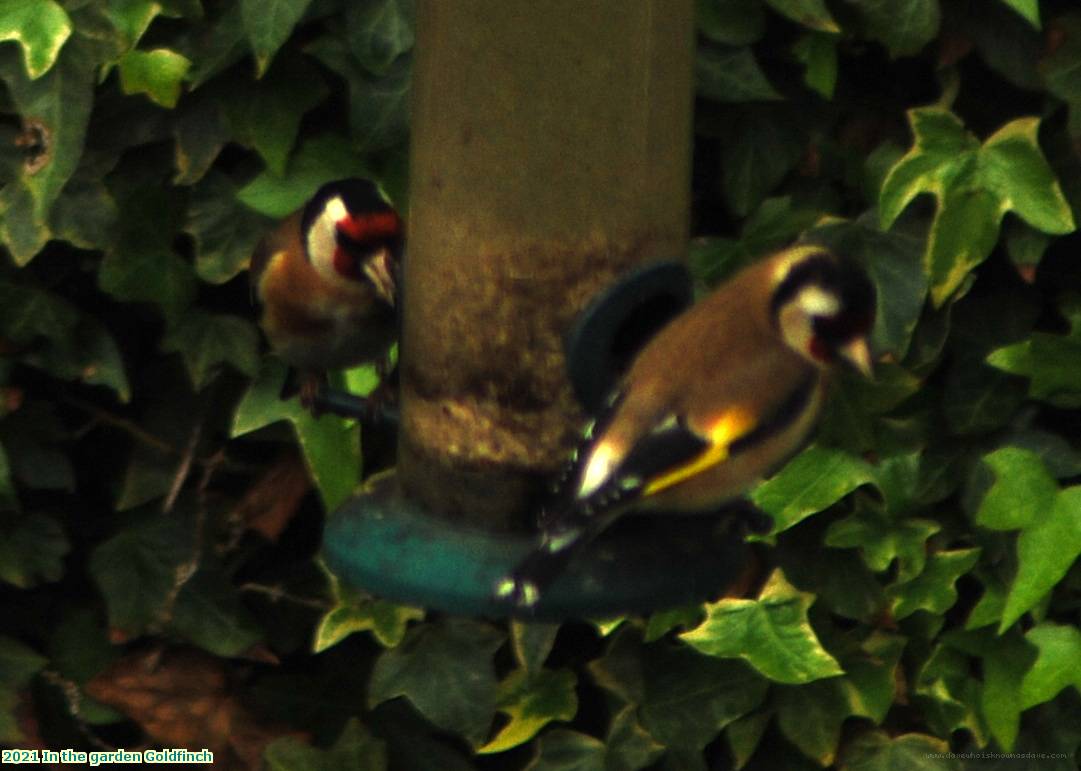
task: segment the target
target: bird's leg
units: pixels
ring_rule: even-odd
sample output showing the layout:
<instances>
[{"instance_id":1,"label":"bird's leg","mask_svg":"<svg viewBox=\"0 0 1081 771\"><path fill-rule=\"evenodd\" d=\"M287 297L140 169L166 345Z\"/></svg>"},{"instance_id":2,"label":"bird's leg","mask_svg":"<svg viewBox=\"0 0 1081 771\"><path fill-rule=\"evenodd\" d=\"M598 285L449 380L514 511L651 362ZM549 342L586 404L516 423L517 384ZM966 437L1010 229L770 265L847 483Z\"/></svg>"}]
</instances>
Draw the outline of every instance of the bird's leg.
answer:
<instances>
[{"instance_id":1,"label":"bird's leg","mask_svg":"<svg viewBox=\"0 0 1081 771\"><path fill-rule=\"evenodd\" d=\"M396 422L398 418L395 406L397 401L396 376L396 368L389 377L382 377L376 388L366 397L359 396L342 389L330 387L324 372L304 372L296 376L289 395L298 394L301 405L317 418L327 413L357 420L367 424L382 422ZM283 399L287 392L283 388Z\"/></svg>"},{"instance_id":2,"label":"bird's leg","mask_svg":"<svg viewBox=\"0 0 1081 771\"><path fill-rule=\"evenodd\" d=\"M325 372L309 371L300 372L299 395L299 402L303 408L310 411L314 418L318 418L325 411L324 398L329 388Z\"/></svg>"},{"instance_id":3,"label":"bird's leg","mask_svg":"<svg viewBox=\"0 0 1081 771\"><path fill-rule=\"evenodd\" d=\"M371 420L375 420L388 411L396 406L398 401L399 370L397 365L392 366L388 358L384 357L375 363L375 369L379 382L367 397L368 408Z\"/></svg>"}]
</instances>

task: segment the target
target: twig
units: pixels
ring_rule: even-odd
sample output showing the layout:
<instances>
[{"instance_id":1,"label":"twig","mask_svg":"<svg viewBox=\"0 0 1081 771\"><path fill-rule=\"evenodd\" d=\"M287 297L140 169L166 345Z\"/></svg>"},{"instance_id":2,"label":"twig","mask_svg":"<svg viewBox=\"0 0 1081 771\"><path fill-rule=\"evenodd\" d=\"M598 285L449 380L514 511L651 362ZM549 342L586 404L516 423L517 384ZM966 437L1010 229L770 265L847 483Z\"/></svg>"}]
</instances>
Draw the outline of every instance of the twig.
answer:
<instances>
[{"instance_id":1,"label":"twig","mask_svg":"<svg viewBox=\"0 0 1081 771\"><path fill-rule=\"evenodd\" d=\"M181 457L181 461L178 467L167 495L163 503L162 512L167 513L171 511L182 488L190 473L195 457L195 452L199 441L202 435L203 421L203 415L200 413Z\"/></svg>"},{"instance_id":2,"label":"twig","mask_svg":"<svg viewBox=\"0 0 1081 771\"><path fill-rule=\"evenodd\" d=\"M137 440L166 454L179 454L179 450L168 442L150 433L132 421L110 412L90 402L77 397L65 394L59 397L62 401L91 415L96 421L111 425L124 431Z\"/></svg>"},{"instance_id":3,"label":"twig","mask_svg":"<svg viewBox=\"0 0 1081 771\"><path fill-rule=\"evenodd\" d=\"M304 606L324 611L328 611L333 608L333 604L327 601L296 595L278 587L254 583L245 583L239 587L240 591L250 592L264 595L275 602L283 600Z\"/></svg>"}]
</instances>

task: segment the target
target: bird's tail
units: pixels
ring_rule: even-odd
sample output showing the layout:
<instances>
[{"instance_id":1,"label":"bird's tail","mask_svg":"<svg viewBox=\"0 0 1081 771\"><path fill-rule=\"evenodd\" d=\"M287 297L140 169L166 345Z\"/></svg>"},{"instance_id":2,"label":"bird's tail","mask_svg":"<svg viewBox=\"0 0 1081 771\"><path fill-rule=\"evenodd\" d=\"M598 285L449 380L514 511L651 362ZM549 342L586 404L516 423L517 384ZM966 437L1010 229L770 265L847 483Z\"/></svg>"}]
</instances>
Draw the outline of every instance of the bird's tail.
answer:
<instances>
[{"instance_id":1,"label":"bird's tail","mask_svg":"<svg viewBox=\"0 0 1081 771\"><path fill-rule=\"evenodd\" d=\"M501 579L495 589L495 597L510 601L520 607L532 607L555 580L565 572L569 564L580 555L585 548L618 517L620 512L616 510L597 512L576 507L548 520L556 523L544 529L539 544L518 563L513 570Z\"/></svg>"}]
</instances>

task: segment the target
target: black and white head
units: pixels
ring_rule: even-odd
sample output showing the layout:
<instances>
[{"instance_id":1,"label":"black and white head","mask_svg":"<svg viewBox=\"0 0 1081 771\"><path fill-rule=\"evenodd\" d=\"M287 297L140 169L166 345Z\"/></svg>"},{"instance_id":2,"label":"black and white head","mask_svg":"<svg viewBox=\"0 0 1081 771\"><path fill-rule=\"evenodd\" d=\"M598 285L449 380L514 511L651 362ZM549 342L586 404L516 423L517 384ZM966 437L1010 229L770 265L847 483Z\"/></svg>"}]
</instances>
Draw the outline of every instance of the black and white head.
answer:
<instances>
[{"instance_id":1,"label":"black and white head","mask_svg":"<svg viewBox=\"0 0 1081 771\"><path fill-rule=\"evenodd\" d=\"M771 302L771 316L786 344L819 367L828 367L845 360L866 376L873 374L867 338L874 324L876 301L874 287L862 269L853 262L839 258L821 247L806 246L793 250L792 257L778 266Z\"/></svg>"},{"instance_id":2,"label":"black and white head","mask_svg":"<svg viewBox=\"0 0 1081 771\"><path fill-rule=\"evenodd\" d=\"M312 265L323 277L340 285L352 282L370 282L379 297L392 306L395 302L398 266L403 240L402 220L374 182L365 179L348 178L327 183L320 188L308 202L302 214L301 229L305 254Z\"/></svg>"}]
</instances>

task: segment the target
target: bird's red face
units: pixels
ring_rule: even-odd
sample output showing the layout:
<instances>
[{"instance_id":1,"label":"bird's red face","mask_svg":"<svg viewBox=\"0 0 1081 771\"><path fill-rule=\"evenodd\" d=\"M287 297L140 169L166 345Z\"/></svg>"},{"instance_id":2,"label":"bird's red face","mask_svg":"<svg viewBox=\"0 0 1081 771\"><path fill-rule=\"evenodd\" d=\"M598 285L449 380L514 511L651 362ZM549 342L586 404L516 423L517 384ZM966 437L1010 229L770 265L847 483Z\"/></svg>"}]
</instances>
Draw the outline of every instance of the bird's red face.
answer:
<instances>
[{"instance_id":1,"label":"bird's red face","mask_svg":"<svg viewBox=\"0 0 1081 771\"><path fill-rule=\"evenodd\" d=\"M392 306L396 295L397 262L400 254L403 228L401 218L378 193L377 187L365 180L343 180L323 186L308 204L302 221L307 256L315 269L332 282L345 285L369 282L379 297Z\"/></svg>"},{"instance_id":2,"label":"bird's red face","mask_svg":"<svg viewBox=\"0 0 1081 771\"><path fill-rule=\"evenodd\" d=\"M357 281L370 281L380 296L389 304L393 305L396 293L396 278L397 244L401 243L402 223L397 213L390 210L356 213L349 212L335 222L335 245L332 263L335 272L344 278Z\"/></svg>"}]
</instances>

